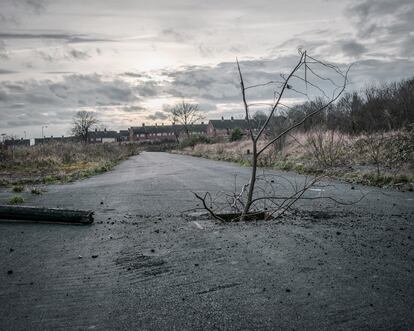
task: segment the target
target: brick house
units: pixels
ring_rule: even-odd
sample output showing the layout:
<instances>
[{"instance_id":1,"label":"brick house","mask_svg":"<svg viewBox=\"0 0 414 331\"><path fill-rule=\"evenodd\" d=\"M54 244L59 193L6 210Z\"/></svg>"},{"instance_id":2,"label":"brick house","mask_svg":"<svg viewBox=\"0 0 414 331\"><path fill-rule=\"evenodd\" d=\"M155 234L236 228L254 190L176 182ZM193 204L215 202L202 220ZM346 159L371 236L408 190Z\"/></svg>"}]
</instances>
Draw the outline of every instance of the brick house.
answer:
<instances>
[{"instance_id":1,"label":"brick house","mask_svg":"<svg viewBox=\"0 0 414 331\"><path fill-rule=\"evenodd\" d=\"M42 144L59 143L68 143L77 142L80 140L76 137L72 136L64 137L66 136L57 137L51 136L49 137L39 138L35 138L34 141L34 145Z\"/></svg>"},{"instance_id":2,"label":"brick house","mask_svg":"<svg viewBox=\"0 0 414 331\"><path fill-rule=\"evenodd\" d=\"M144 122L141 127L133 127L129 128L129 141L174 141L184 134L185 130L183 125L175 125L177 124L169 125L159 125L145 126ZM189 131L190 135L206 135L207 125L202 122L201 124L195 124L189 126Z\"/></svg>"},{"instance_id":3,"label":"brick house","mask_svg":"<svg viewBox=\"0 0 414 331\"><path fill-rule=\"evenodd\" d=\"M105 129L99 132L96 128L95 131L89 132L88 135L88 142L91 143L104 143L117 142L119 136L118 132L114 131L108 131Z\"/></svg>"},{"instance_id":4,"label":"brick house","mask_svg":"<svg viewBox=\"0 0 414 331\"><path fill-rule=\"evenodd\" d=\"M235 119L232 117L229 119L225 119L222 116L221 120L210 120L207 127L207 135L210 137L225 137L230 136L235 129L240 129L243 134L248 134L248 121L245 119ZM258 123L252 119L250 122L253 127L253 131L257 131Z\"/></svg>"},{"instance_id":5,"label":"brick house","mask_svg":"<svg viewBox=\"0 0 414 331\"><path fill-rule=\"evenodd\" d=\"M26 139L20 138L22 139L11 139L5 140L2 144L5 146L30 146L30 139Z\"/></svg>"},{"instance_id":6,"label":"brick house","mask_svg":"<svg viewBox=\"0 0 414 331\"><path fill-rule=\"evenodd\" d=\"M128 141L129 139L129 130L120 130L118 136L118 141L122 142L124 141Z\"/></svg>"}]
</instances>

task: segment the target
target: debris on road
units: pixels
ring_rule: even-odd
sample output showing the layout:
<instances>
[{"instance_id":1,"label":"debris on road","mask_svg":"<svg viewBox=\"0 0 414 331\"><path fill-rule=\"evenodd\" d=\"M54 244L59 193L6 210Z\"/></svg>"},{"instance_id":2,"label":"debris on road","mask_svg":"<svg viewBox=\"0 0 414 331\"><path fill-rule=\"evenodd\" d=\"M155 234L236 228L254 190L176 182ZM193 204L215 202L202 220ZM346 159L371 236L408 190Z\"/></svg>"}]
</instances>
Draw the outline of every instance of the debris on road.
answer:
<instances>
[{"instance_id":1,"label":"debris on road","mask_svg":"<svg viewBox=\"0 0 414 331\"><path fill-rule=\"evenodd\" d=\"M19 206L14 206L0 205L0 220L15 221L31 221L36 222L59 223L89 224L93 223L93 216L94 212L92 211L62 209L56 208L46 208Z\"/></svg>"}]
</instances>

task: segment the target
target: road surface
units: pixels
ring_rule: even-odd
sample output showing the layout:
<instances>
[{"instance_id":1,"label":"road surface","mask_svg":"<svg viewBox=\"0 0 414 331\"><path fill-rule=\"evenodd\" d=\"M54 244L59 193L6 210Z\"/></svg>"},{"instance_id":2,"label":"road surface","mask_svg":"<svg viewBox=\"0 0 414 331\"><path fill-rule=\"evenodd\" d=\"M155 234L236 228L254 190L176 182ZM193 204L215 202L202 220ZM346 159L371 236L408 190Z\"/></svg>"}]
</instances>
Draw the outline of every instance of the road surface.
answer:
<instances>
[{"instance_id":1,"label":"road surface","mask_svg":"<svg viewBox=\"0 0 414 331\"><path fill-rule=\"evenodd\" d=\"M217 191L232 187L235 173L239 182L248 181L249 169L228 163L163 153L143 153L124 162L108 173L70 184L48 186L48 192L38 196L27 196L27 205L91 209L96 210L95 224L88 226L16 223L0 223L0 330L90 330L238 330L243 329L280 330L338 330L351 329L374 330L409 330L414 328L414 193L383 190L332 182L326 189L334 192L336 198L351 201L358 198L361 191L369 194L358 205L338 206L318 200L298 204L298 211L278 221L220 225L204 217L190 216L187 211L198 204L190 191ZM6 201L11 193L3 190L0 194L0 203ZM302 180L300 176L284 173L292 179ZM308 194L322 194L316 190Z\"/></svg>"}]
</instances>

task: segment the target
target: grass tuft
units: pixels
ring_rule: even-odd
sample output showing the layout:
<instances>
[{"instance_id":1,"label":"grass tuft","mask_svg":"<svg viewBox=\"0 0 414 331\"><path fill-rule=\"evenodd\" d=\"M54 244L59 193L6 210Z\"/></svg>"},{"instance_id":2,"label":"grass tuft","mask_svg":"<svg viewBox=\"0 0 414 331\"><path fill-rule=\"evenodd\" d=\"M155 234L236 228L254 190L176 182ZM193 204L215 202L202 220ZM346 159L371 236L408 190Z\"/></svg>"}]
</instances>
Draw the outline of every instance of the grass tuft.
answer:
<instances>
[{"instance_id":1,"label":"grass tuft","mask_svg":"<svg viewBox=\"0 0 414 331\"><path fill-rule=\"evenodd\" d=\"M18 193L23 192L24 190L24 186L20 185L15 185L17 186L13 186L12 191Z\"/></svg>"},{"instance_id":2,"label":"grass tuft","mask_svg":"<svg viewBox=\"0 0 414 331\"><path fill-rule=\"evenodd\" d=\"M8 202L10 205L14 205L23 204L25 202L24 198L18 195L15 195L11 197Z\"/></svg>"}]
</instances>

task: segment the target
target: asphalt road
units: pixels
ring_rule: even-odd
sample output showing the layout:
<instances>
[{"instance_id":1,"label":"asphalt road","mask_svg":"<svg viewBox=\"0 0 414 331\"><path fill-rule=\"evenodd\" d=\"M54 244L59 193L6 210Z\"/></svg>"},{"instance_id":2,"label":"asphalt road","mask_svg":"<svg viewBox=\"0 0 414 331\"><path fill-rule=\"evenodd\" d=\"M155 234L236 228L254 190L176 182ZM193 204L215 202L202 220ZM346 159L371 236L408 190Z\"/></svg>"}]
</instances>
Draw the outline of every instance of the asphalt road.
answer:
<instances>
[{"instance_id":1,"label":"asphalt road","mask_svg":"<svg viewBox=\"0 0 414 331\"><path fill-rule=\"evenodd\" d=\"M220 225L204 217L190 216L187 211L198 204L190 191L217 191L232 187L235 172L240 183L248 179L249 169L228 163L162 153L144 153L121 164L112 171L86 180L64 185L48 186L48 192L38 196L27 196L27 205L91 209L96 210L95 224L88 226L0 222L0 330L86 330L90 329L159 330L279 330L414 330L414 193L358 187L331 181L322 194L335 194L336 198L351 201L358 198L362 192L369 193L358 205L340 206L321 200L299 202L298 211L276 221ZM12 193L3 190L0 194L0 202L4 202ZM284 173L289 179L304 180L300 176ZM315 189L307 194L316 195L322 192Z\"/></svg>"}]
</instances>

